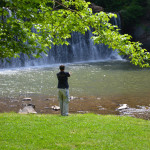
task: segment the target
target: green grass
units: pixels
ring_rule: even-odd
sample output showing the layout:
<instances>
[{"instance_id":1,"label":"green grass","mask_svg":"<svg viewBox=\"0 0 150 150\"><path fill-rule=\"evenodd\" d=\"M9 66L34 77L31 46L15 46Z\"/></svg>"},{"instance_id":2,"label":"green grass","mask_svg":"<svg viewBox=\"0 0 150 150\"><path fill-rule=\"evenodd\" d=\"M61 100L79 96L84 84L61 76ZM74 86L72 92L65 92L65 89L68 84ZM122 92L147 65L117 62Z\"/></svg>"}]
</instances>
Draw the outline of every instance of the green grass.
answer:
<instances>
[{"instance_id":1,"label":"green grass","mask_svg":"<svg viewBox=\"0 0 150 150\"><path fill-rule=\"evenodd\" d=\"M72 114L69 116L65 117L58 115L22 115L14 113L2 113L0 116L0 150L75 150L112 150L150 150L150 121L128 117L113 116L107 115L107 116L92 114L80 114L76 115Z\"/></svg>"}]
</instances>

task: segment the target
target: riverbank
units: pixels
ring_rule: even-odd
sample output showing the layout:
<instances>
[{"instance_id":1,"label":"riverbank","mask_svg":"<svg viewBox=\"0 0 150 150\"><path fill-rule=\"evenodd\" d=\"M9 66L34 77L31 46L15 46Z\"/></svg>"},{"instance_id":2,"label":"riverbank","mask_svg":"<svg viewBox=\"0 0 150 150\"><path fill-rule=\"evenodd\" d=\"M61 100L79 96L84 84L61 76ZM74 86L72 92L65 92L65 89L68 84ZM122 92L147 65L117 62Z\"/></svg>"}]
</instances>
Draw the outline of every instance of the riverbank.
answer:
<instances>
[{"instance_id":1,"label":"riverbank","mask_svg":"<svg viewBox=\"0 0 150 150\"><path fill-rule=\"evenodd\" d=\"M130 96L130 97L121 96L113 97L115 96L99 97L92 96L84 97L77 97L72 96L70 97L69 112L71 114L80 114L91 113L107 115L111 114L112 115L129 116L150 120L150 100L148 96L144 101L141 97L134 97ZM28 102L34 105L35 105L35 111L39 114L60 114L60 112L61 111L52 109L53 106L59 106L58 102L57 97L53 97L42 95L32 95L31 99L33 100ZM8 98L4 97L6 98L0 98L0 113L9 112L14 112L18 113L20 109L24 108L23 107L23 104L27 102L22 101L24 97L12 98ZM117 109L119 108L121 104L127 104L127 107L124 109Z\"/></svg>"}]
</instances>

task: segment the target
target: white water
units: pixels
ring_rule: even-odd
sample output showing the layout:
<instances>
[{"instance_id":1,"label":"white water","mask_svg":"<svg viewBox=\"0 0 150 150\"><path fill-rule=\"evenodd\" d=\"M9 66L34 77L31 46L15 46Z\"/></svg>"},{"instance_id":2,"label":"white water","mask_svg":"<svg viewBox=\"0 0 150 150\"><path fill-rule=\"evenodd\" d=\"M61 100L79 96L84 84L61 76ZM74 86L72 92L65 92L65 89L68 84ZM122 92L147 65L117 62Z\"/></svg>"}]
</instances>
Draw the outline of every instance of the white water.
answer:
<instances>
[{"instance_id":1,"label":"white water","mask_svg":"<svg viewBox=\"0 0 150 150\"><path fill-rule=\"evenodd\" d=\"M113 51L106 46L102 44L98 45L94 45L93 41L90 39L92 35L91 32L87 32L85 36L79 33L73 33L71 39L69 39L70 45L68 46L65 45L61 46L55 46L51 49L49 50L48 55L49 56L44 56L46 55L42 54L42 58L39 58L37 59L31 56L30 60L25 54L21 54L20 57L21 58L13 58L11 61L11 63L4 61L4 63L1 63L1 66L5 68L27 67L34 66L45 65L63 63L70 63L87 61L91 62L92 61L101 61L118 60L122 60L121 55L120 57L116 51Z\"/></svg>"},{"instance_id":2,"label":"white water","mask_svg":"<svg viewBox=\"0 0 150 150\"><path fill-rule=\"evenodd\" d=\"M24 54L20 54L20 58L11 58L10 63L6 62L8 61L0 62L0 68L9 68L26 67L44 65L56 64L61 63L70 63L87 61L91 62L92 61L99 61L118 60L122 60L121 55L120 57L116 51L113 51L106 46L102 44L96 45L95 46L92 40L91 39L92 33L90 30L83 35L79 33L76 32L72 33L72 37L67 41L71 44L68 46L64 45L58 46L53 46L48 52L48 56L41 54L42 56L43 57L38 59L31 56L29 59L28 56ZM119 26L120 28L120 20L115 18L112 18L112 23ZM7 8L3 8L9 12L9 16L7 17L11 17L12 16L11 11ZM35 28L33 26L32 31L32 32L36 32Z\"/></svg>"}]
</instances>

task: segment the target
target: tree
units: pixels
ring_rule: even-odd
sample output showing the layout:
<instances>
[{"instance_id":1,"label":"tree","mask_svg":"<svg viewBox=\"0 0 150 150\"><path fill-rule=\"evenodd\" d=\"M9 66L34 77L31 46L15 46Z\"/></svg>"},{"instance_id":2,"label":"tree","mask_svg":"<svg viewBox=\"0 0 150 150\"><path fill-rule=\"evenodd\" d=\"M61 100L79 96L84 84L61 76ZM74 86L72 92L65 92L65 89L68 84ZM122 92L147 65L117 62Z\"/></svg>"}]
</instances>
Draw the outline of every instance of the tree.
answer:
<instances>
[{"instance_id":1,"label":"tree","mask_svg":"<svg viewBox=\"0 0 150 150\"><path fill-rule=\"evenodd\" d=\"M122 55L127 55L133 64L142 67L149 67L150 55L146 50L141 48L142 43L135 42L131 42L131 36L126 34L121 35L117 26L111 24L110 19L117 16L116 14L101 12L93 14L91 9L87 6L91 3L82 0L33 0L2 0L0 10L0 17L1 15L0 24L0 57L3 58L19 57L19 53L26 53L28 56L33 55L36 57L40 57L40 55L43 51L47 55L47 47L51 48L52 45L66 44L68 45L67 39L71 37L71 32L81 32L83 35L88 30L94 29L92 39L95 41L93 42L98 44L103 43L113 49L118 51ZM32 32L33 25L37 32Z\"/></svg>"}]
</instances>

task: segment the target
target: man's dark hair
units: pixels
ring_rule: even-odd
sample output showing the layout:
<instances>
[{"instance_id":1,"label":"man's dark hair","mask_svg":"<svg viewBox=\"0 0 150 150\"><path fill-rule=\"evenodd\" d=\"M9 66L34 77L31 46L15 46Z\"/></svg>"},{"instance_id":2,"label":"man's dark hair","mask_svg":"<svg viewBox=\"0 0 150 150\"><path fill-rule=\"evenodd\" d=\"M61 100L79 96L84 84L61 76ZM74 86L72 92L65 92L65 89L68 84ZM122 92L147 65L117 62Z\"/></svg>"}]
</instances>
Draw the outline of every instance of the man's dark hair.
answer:
<instances>
[{"instance_id":1,"label":"man's dark hair","mask_svg":"<svg viewBox=\"0 0 150 150\"><path fill-rule=\"evenodd\" d=\"M65 70L65 66L64 65L60 65L59 68L61 71Z\"/></svg>"}]
</instances>

